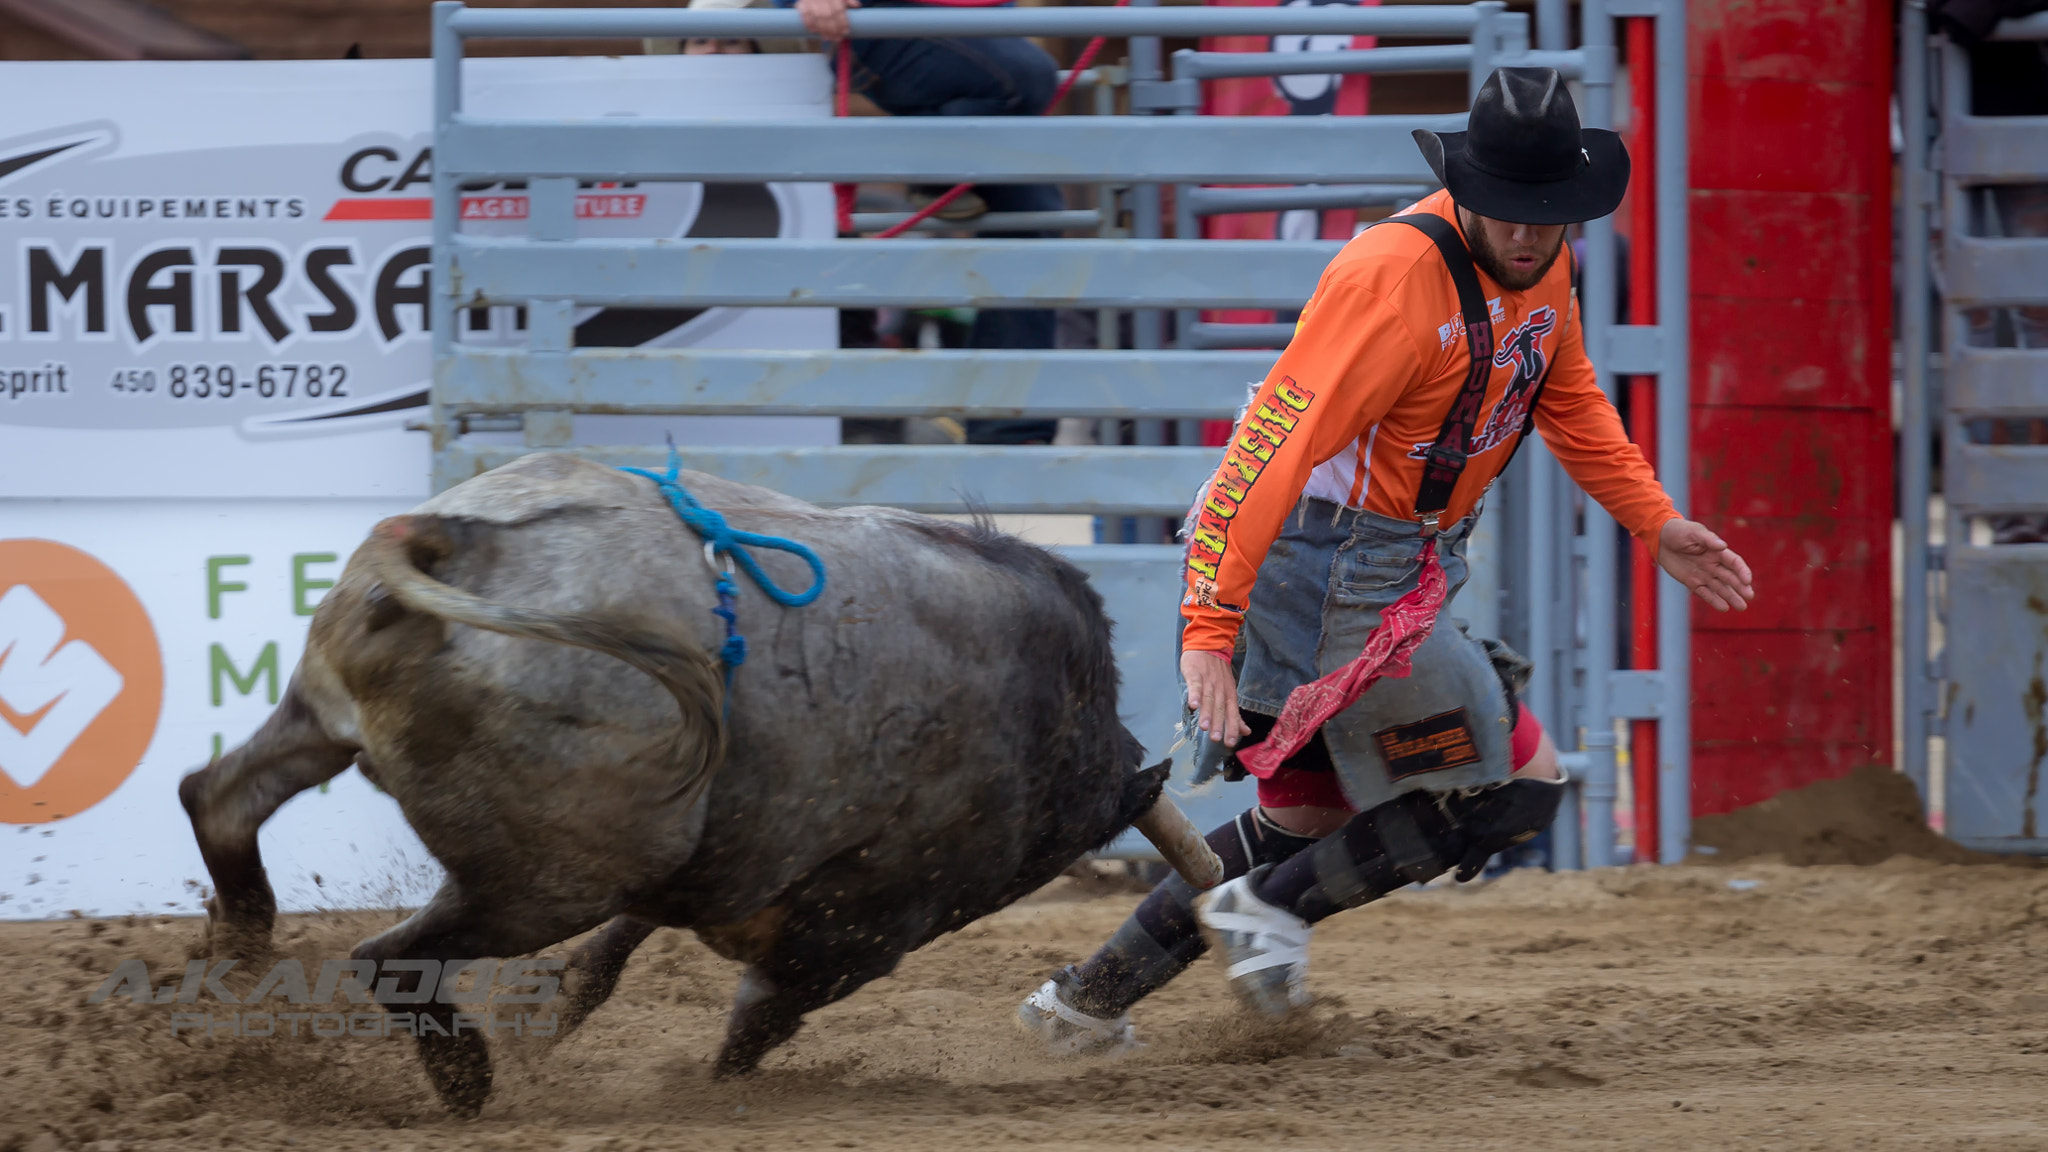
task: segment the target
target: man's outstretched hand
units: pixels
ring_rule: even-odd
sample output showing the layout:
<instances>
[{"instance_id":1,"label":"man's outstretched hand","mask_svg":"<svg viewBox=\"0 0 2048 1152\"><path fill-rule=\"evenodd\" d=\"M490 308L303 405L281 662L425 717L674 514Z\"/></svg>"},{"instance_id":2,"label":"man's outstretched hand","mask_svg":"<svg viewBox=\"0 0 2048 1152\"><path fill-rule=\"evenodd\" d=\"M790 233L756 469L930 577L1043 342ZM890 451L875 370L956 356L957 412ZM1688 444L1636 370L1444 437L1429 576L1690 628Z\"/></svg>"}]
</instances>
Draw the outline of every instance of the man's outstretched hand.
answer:
<instances>
[{"instance_id":1,"label":"man's outstretched hand","mask_svg":"<svg viewBox=\"0 0 2048 1152\"><path fill-rule=\"evenodd\" d=\"M1233 749L1248 731L1238 708L1235 675L1231 661L1222 653L1189 650L1180 655L1180 668L1188 688L1188 706L1198 713L1197 725L1210 739Z\"/></svg>"},{"instance_id":2,"label":"man's outstretched hand","mask_svg":"<svg viewBox=\"0 0 2048 1152\"><path fill-rule=\"evenodd\" d=\"M1755 596L1750 569L1744 560L1702 524L1680 518L1667 521L1661 528L1658 564L1682 585L1719 611L1744 610Z\"/></svg>"},{"instance_id":3,"label":"man's outstretched hand","mask_svg":"<svg viewBox=\"0 0 2048 1152\"><path fill-rule=\"evenodd\" d=\"M860 7L859 0L798 0L797 9L805 28L814 34L828 40L844 40L850 36L850 27L846 13L849 8Z\"/></svg>"}]
</instances>

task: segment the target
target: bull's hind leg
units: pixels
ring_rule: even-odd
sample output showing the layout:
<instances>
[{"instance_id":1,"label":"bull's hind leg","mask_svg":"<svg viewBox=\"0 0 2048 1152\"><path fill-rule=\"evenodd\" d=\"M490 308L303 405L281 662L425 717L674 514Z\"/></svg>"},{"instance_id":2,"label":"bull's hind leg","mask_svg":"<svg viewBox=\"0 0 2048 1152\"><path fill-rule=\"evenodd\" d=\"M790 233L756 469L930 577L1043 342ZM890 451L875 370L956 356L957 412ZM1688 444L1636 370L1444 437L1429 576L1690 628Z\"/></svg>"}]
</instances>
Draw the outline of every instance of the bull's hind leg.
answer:
<instances>
[{"instance_id":1,"label":"bull's hind leg","mask_svg":"<svg viewBox=\"0 0 2048 1152\"><path fill-rule=\"evenodd\" d=\"M572 952L562 974L562 1005L554 1038L559 1039L571 1033L611 996L630 956L658 928L657 924L621 915L613 919L591 938Z\"/></svg>"},{"instance_id":2,"label":"bull's hind leg","mask_svg":"<svg viewBox=\"0 0 2048 1152\"><path fill-rule=\"evenodd\" d=\"M714 1074L721 1077L751 1073L767 1053L792 1037L802 1026L805 1014L850 995L862 985L892 972L910 947L883 934L810 926L831 921L814 908L806 914L791 913L762 957L749 965L742 977L729 1020L727 1038L714 1066Z\"/></svg>"},{"instance_id":3,"label":"bull's hind leg","mask_svg":"<svg viewBox=\"0 0 2048 1152\"><path fill-rule=\"evenodd\" d=\"M381 972L390 960L435 960L441 970L475 959L524 955L590 929L605 918L599 907L564 901L539 908L515 895L470 895L451 877L426 906L403 922L355 947L352 958L377 961ZM446 1107L458 1116L471 1119L480 1112L492 1089L492 1068L484 1033L467 1019L458 1022L458 1006L443 1003L416 968L379 979L379 1000L391 1011L412 1014L420 1057L432 1084ZM488 1007L477 1014L492 1020Z\"/></svg>"},{"instance_id":4,"label":"bull's hind leg","mask_svg":"<svg viewBox=\"0 0 2048 1152\"><path fill-rule=\"evenodd\" d=\"M304 702L296 675L276 710L249 741L180 781L179 793L215 889L208 903L210 916L208 950L215 956L255 959L268 951L276 910L275 899L263 867L258 844L258 830L286 800L337 775L348 767L359 749L331 738Z\"/></svg>"}]
</instances>

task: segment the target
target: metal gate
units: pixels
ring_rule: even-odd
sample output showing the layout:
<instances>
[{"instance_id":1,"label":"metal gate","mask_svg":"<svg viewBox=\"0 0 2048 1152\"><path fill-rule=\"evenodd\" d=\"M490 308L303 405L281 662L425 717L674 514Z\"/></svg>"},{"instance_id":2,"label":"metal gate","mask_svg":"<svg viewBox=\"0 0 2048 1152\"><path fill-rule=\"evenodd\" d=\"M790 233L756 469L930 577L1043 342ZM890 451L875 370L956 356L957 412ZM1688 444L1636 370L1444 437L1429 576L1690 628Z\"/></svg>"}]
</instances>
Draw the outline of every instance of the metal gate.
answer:
<instances>
[{"instance_id":1,"label":"metal gate","mask_svg":"<svg viewBox=\"0 0 2048 1152\"><path fill-rule=\"evenodd\" d=\"M567 450L612 464L659 465L662 450L573 445L574 414L1058 417L1141 421L1139 447L869 446L687 449L685 465L827 506L878 503L931 512L964 512L968 496L990 511L1180 518L1221 455L1217 449L1163 445L1164 420L1230 419L1276 353L1217 349L1286 339L1283 332L1222 332L1194 320L1198 308L1299 309L1339 243L1161 239L1161 186L1178 186L1179 237L1191 237L1196 214L1393 203L1436 186L1410 138L1412 128L1458 129L1463 116L1236 118L1195 116L1203 76L1465 70L1473 89L1500 64L1549 65L1584 83L1586 124L1612 123L1616 18L1655 16L1659 63L1657 184L1661 326L1616 326L1613 221L1589 224L1583 288L1586 341L1611 395L1616 373L1659 376L1660 471L1681 507L1685 499L1684 18L1683 0L1587 0L1581 48L1566 50L1563 0L1539 0L1540 48L1530 49L1529 19L1492 0L1465 6L1210 8L860 9L849 14L855 36L1130 36L1129 115L1028 118L867 118L770 122L489 120L462 113L463 42L474 37L805 37L789 10L474 10L446 0L434 5L435 113L432 436L436 491L535 449ZM1571 489L1548 454L1533 445L1493 503L1516 528L1454 607L1519 639L1541 667L1531 701L1579 770L1585 804L1559 819L1559 863L1601 865L1612 859L1616 718L1662 717L1662 796L1688 797L1685 711L1660 702L1685 699L1686 596L1672 583L1662 598L1661 673L1615 673L1615 529L1589 501L1577 536ZM1055 240L576 240L573 222L578 180L1091 183L1123 191L1135 235ZM776 352L575 348L573 314L576 306L1086 307L1134 312L1136 350ZM1127 723L1155 755L1173 745L1180 708L1174 659L1181 550L1155 543L1064 548L1102 590L1116 624ZM1176 54L1172 79L1161 74L1161 36L1366 35L1459 39L1462 45L1286 54ZM531 197L526 236L484 238L457 231L462 185L523 179ZM497 304L526 309L525 347L484 347L459 340L457 313ZM1250 802L1240 786L1184 800L1198 822L1217 823ZM465 433L478 420L518 418L523 446L474 443ZM1688 811L1683 801L1663 818L1666 858L1683 852ZM1161 349L1166 312L1179 312L1180 347ZM1294 185L1253 190L1200 187L1218 184Z\"/></svg>"},{"instance_id":2,"label":"metal gate","mask_svg":"<svg viewBox=\"0 0 2048 1152\"><path fill-rule=\"evenodd\" d=\"M1903 8L1900 95L1903 124L1901 513L1905 538L1903 607L1904 767L1926 794L1930 788L1931 736L1945 746L1941 781L1947 834L1972 848L2004 852L2048 853L2048 798L2040 791L2048 747L2048 542L2048 523L2048 115L1984 116L1973 109L1969 55L1945 37L1928 38L1924 7L1910 2ZM2048 41L2048 13L1998 26L1994 41ZM1944 514L1930 525L1931 463L1938 446ZM1933 653L1930 633L1945 630L1943 651ZM1938 223L1939 250L1929 235Z\"/></svg>"}]
</instances>

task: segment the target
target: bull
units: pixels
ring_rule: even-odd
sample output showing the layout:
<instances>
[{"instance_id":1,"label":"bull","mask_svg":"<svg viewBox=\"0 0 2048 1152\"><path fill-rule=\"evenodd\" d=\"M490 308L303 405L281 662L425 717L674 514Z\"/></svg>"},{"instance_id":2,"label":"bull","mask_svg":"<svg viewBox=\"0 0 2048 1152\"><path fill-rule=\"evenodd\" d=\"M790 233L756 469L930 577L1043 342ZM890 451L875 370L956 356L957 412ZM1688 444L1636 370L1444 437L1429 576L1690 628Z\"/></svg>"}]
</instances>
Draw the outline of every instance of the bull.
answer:
<instances>
[{"instance_id":1,"label":"bull","mask_svg":"<svg viewBox=\"0 0 2048 1152\"><path fill-rule=\"evenodd\" d=\"M689 927L716 953L745 964L715 1071L744 1074L800 1028L804 1015L893 970L904 954L1030 893L1137 821L1171 853L1200 840L1161 792L1168 765L1140 769L1141 747L1117 717L1118 678L1102 603L1082 572L1053 554L991 530L883 508L821 509L767 490L685 472L681 481L739 528L805 543L826 562L830 584L814 605L785 610L743 582L738 609L753 648L728 699L718 652L724 637L702 545L647 478L544 452L478 477L376 527L313 617L306 651L275 711L249 741L181 780L180 794L210 875L209 950L219 957L267 953L277 907L258 852L258 828L289 798L354 766L391 796L447 876L425 907L353 949L355 959L448 961L526 955L603 926L568 958L560 1028L572 1029L606 999L633 949L659 926ZM452 1028L452 1007L427 1003L446 1036L421 1027L418 1050L437 1095L457 1115L476 1115L490 1095L491 1061L482 1035ZM797 560L775 552L759 562L784 587L803 583Z\"/></svg>"}]
</instances>

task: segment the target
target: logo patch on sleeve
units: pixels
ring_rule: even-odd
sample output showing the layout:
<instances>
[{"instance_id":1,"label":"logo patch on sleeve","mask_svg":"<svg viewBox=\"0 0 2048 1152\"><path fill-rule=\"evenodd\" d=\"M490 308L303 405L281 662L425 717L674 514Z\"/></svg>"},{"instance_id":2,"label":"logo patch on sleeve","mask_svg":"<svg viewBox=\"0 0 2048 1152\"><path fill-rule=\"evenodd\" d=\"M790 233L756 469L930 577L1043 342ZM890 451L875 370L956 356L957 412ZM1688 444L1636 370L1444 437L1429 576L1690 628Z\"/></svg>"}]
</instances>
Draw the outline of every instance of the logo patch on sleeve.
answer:
<instances>
[{"instance_id":1,"label":"logo patch on sleeve","mask_svg":"<svg viewBox=\"0 0 2048 1152\"><path fill-rule=\"evenodd\" d=\"M1411 723L1385 728L1374 734L1387 762L1391 778L1398 781L1409 776L1480 762L1481 758L1466 718L1466 709L1460 708Z\"/></svg>"}]
</instances>

